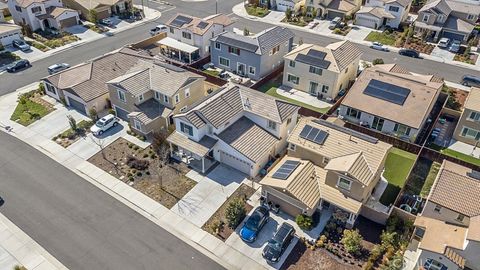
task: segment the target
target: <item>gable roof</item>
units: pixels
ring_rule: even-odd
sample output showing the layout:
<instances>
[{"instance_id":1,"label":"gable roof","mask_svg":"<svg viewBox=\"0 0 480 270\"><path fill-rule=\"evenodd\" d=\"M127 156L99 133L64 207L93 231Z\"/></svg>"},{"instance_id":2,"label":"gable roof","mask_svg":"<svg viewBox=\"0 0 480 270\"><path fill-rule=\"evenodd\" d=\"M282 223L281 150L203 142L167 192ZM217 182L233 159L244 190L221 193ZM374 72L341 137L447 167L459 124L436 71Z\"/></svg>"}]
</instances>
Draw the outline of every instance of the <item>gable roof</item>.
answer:
<instances>
[{"instance_id":1,"label":"gable roof","mask_svg":"<svg viewBox=\"0 0 480 270\"><path fill-rule=\"evenodd\" d=\"M223 14L216 14L203 18L204 19L184 14L178 13L167 21L166 25L172 27L182 29L186 29L190 30L194 34L202 35L206 33L214 24L225 26L231 25L233 22L229 17ZM173 22L180 18L188 18L189 22L186 22L181 25L178 25Z\"/></svg>"},{"instance_id":2,"label":"gable roof","mask_svg":"<svg viewBox=\"0 0 480 270\"><path fill-rule=\"evenodd\" d=\"M442 254L446 252L447 247L450 247L458 249L463 250L463 248L467 231L467 228L458 226L451 224L446 223L443 221L427 217L421 216L417 216L415 220L414 225L425 229L425 232L419 245L419 248Z\"/></svg>"},{"instance_id":3,"label":"gable roof","mask_svg":"<svg viewBox=\"0 0 480 270\"><path fill-rule=\"evenodd\" d=\"M373 179L375 174L371 169L362 152L359 152L347 155L338 157L331 159L325 167L326 170L332 170L340 172L346 173L356 179L361 183L368 186Z\"/></svg>"},{"instance_id":4,"label":"gable roof","mask_svg":"<svg viewBox=\"0 0 480 270\"><path fill-rule=\"evenodd\" d=\"M46 0L16 0L16 2L20 7L25 8L29 6L34 3L42 3L48 1Z\"/></svg>"},{"instance_id":5,"label":"gable roof","mask_svg":"<svg viewBox=\"0 0 480 270\"><path fill-rule=\"evenodd\" d=\"M464 108L467 109L478 111L480 111L480 88L475 87L471 87L471 88L464 104Z\"/></svg>"},{"instance_id":6,"label":"gable roof","mask_svg":"<svg viewBox=\"0 0 480 270\"><path fill-rule=\"evenodd\" d=\"M88 10L97 8L103 6L111 6L116 4L121 0L74 0L75 2Z\"/></svg>"},{"instance_id":7,"label":"gable roof","mask_svg":"<svg viewBox=\"0 0 480 270\"><path fill-rule=\"evenodd\" d=\"M328 4L327 8L344 12L348 12L352 11L357 8L357 4L355 2L347 0L333 0Z\"/></svg>"},{"instance_id":8,"label":"gable roof","mask_svg":"<svg viewBox=\"0 0 480 270\"><path fill-rule=\"evenodd\" d=\"M389 4L397 3L403 7L407 7L411 2L411 0L387 0L386 3L391 3Z\"/></svg>"},{"instance_id":9,"label":"gable roof","mask_svg":"<svg viewBox=\"0 0 480 270\"><path fill-rule=\"evenodd\" d=\"M436 179L431 189L428 200L433 202L469 217L480 216L480 181L469 176L466 174L472 172L472 170L466 167L444 160Z\"/></svg>"},{"instance_id":10,"label":"gable roof","mask_svg":"<svg viewBox=\"0 0 480 270\"><path fill-rule=\"evenodd\" d=\"M244 50L252 52L261 55L267 53L276 46L289 40L295 36L292 31L285 27L276 26L271 28L267 29L252 36L246 36L238 34L231 32L226 32L222 33L215 37L210 40L221 43L240 48Z\"/></svg>"},{"instance_id":11,"label":"gable roof","mask_svg":"<svg viewBox=\"0 0 480 270\"><path fill-rule=\"evenodd\" d=\"M392 14L386 11L385 10L383 7L373 7L369 6L369 7L362 6L361 9L355 14L369 14L375 17L380 18L388 18L392 19L396 17L392 15Z\"/></svg>"}]
</instances>

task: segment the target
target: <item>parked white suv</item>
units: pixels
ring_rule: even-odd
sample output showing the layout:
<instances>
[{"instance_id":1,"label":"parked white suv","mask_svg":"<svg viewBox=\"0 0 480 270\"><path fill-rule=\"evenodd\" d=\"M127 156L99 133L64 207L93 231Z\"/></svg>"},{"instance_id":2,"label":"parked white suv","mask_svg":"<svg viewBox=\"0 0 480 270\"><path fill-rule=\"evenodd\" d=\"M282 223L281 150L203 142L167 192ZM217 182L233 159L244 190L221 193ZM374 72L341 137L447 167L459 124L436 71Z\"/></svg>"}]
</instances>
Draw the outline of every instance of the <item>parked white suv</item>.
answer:
<instances>
[{"instance_id":1,"label":"parked white suv","mask_svg":"<svg viewBox=\"0 0 480 270\"><path fill-rule=\"evenodd\" d=\"M150 34L153 36L161 33L167 32L168 29L167 26L163 25L157 25L156 27L150 30Z\"/></svg>"},{"instance_id":2,"label":"parked white suv","mask_svg":"<svg viewBox=\"0 0 480 270\"><path fill-rule=\"evenodd\" d=\"M90 130L94 135L98 136L102 134L109 129L118 125L118 118L111 114L108 115L103 117L96 122L90 129Z\"/></svg>"}]
</instances>

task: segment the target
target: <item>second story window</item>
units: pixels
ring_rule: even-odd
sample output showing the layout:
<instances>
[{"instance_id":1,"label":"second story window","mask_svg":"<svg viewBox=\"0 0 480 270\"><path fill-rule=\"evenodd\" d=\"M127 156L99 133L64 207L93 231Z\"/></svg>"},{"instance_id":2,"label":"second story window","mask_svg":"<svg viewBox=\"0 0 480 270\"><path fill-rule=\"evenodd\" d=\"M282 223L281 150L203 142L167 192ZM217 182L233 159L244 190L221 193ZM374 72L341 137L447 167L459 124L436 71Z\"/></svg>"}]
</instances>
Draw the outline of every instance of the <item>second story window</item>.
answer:
<instances>
[{"instance_id":1,"label":"second story window","mask_svg":"<svg viewBox=\"0 0 480 270\"><path fill-rule=\"evenodd\" d=\"M280 45L277 45L277 46L273 48L270 52L270 55L273 55L277 53L277 51L278 53L280 49Z\"/></svg>"},{"instance_id":2,"label":"second story window","mask_svg":"<svg viewBox=\"0 0 480 270\"><path fill-rule=\"evenodd\" d=\"M296 151L296 145L291 143L289 145L289 150L292 151Z\"/></svg>"},{"instance_id":3,"label":"second story window","mask_svg":"<svg viewBox=\"0 0 480 270\"><path fill-rule=\"evenodd\" d=\"M287 81L288 81L294 84L298 85L299 83L299 77L289 74L287 76Z\"/></svg>"},{"instance_id":4,"label":"second story window","mask_svg":"<svg viewBox=\"0 0 480 270\"><path fill-rule=\"evenodd\" d=\"M424 14L422 20L424 22L428 22L429 18L429 15L428 14Z\"/></svg>"},{"instance_id":5,"label":"second story window","mask_svg":"<svg viewBox=\"0 0 480 270\"><path fill-rule=\"evenodd\" d=\"M475 16L476 15L470 14L468 14L467 19L468 20L474 20Z\"/></svg>"},{"instance_id":6,"label":"second story window","mask_svg":"<svg viewBox=\"0 0 480 270\"><path fill-rule=\"evenodd\" d=\"M361 115L361 112L355 109L349 108L348 107L346 112L347 116L353 117L357 119L360 119Z\"/></svg>"},{"instance_id":7,"label":"second story window","mask_svg":"<svg viewBox=\"0 0 480 270\"><path fill-rule=\"evenodd\" d=\"M309 68L309 72L312 73L319 75L322 75L322 69L319 68L314 66L310 66Z\"/></svg>"},{"instance_id":8,"label":"second story window","mask_svg":"<svg viewBox=\"0 0 480 270\"><path fill-rule=\"evenodd\" d=\"M217 42L215 44L215 48L219 50L221 50L221 44Z\"/></svg>"},{"instance_id":9,"label":"second story window","mask_svg":"<svg viewBox=\"0 0 480 270\"><path fill-rule=\"evenodd\" d=\"M169 103L169 99L167 95L164 95L164 103L168 103L167 104Z\"/></svg>"},{"instance_id":10,"label":"second story window","mask_svg":"<svg viewBox=\"0 0 480 270\"><path fill-rule=\"evenodd\" d=\"M435 212L439 213L441 209L441 206L440 205L436 205L434 209Z\"/></svg>"},{"instance_id":11,"label":"second story window","mask_svg":"<svg viewBox=\"0 0 480 270\"><path fill-rule=\"evenodd\" d=\"M289 67L293 67L294 69L295 65L295 61L290 60L289 63Z\"/></svg>"},{"instance_id":12,"label":"second story window","mask_svg":"<svg viewBox=\"0 0 480 270\"><path fill-rule=\"evenodd\" d=\"M398 12L399 11L399 7L394 6L390 6L389 9L389 11L394 12Z\"/></svg>"},{"instance_id":13,"label":"second story window","mask_svg":"<svg viewBox=\"0 0 480 270\"><path fill-rule=\"evenodd\" d=\"M181 133L182 132L191 136L193 136L193 128L189 125L186 124L182 122L180 124Z\"/></svg>"},{"instance_id":14,"label":"second story window","mask_svg":"<svg viewBox=\"0 0 480 270\"><path fill-rule=\"evenodd\" d=\"M185 89L185 96L186 98L190 97L190 88L186 88L188 89Z\"/></svg>"},{"instance_id":15,"label":"second story window","mask_svg":"<svg viewBox=\"0 0 480 270\"><path fill-rule=\"evenodd\" d=\"M155 93L155 99L159 100L161 98L160 95L162 95L158 92L157 91L153 92Z\"/></svg>"},{"instance_id":16,"label":"second story window","mask_svg":"<svg viewBox=\"0 0 480 270\"><path fill-rule=\"evenodd\" d=\"M219 57L219 64L223 66L228 67L230 66L230 62L229 59L221 57Z\"/></svg>"},{"instance_id":17,"label":"second story window","mask_svg":"<svg viewBox=\"0 0 480 270\"><path fill-rule=\"evenodd\" d=\"M186 39L191 39L191 34L187 32L182 32L182 37Z\"/></svg>"},{"instance_id":18,"label":"second story window","mask_svg":"<svg viewBox=\"0 0 480 270\"><path fill-rule=\"evenodd\" d=\"M178 94L176 95L175 96L175 103L179 103L180 101L180 95Z\"/></svg>"},{"instance_id":19,"label":"second story window","mask_svg":"<svg viewBox=\"0 0 480 270\"><path fill-rule=\"evenodd\" d=\"M463 214L458 214L457 219L456 217L456 221L463 222L465 217Z\"/></svg>"},{"instance_id":20,"label":"second story window","mask_svg":"<svg viewBox=\"0 0 480 270\"><path fill-rule=\"evenodd\" d=\"M174 34L174 28L173 27L169 27L170 31L170 33Z\"/></svg>"},{"instance_id":21,"label":"second story window","mask_svg":"<svg viewBox=\"0 0 480 270\"><path fill-rule=\"evenodd\" d=\"M273 121L270 121L269 119L268 123L268 127L273 130L276 130L277 128L277 123Z\"/></svg>"},{"instance_id":22,"label":"second story window","mask_svg":"<svg viewBox=\"0 0 480 270\"><path fill-rule=\"evenodd\" d=\"M231 53L236 55L240 55L240 49L235 47L229 46L228 50L230 54Z\"/></svg>"},{"instance_id":23,"label":"second story window","mask_svg":"<svg viewBox=\"0 0 480 270\"><path fill-rule=\"evenodd\" d=\"M470 114L468 119L474 121L479 121L480 119L480 113L476 112L473 112L473 110Z\"/></svg>"},{"instance_id":24,"label":"second story window","mask_svg":"<svg viewBox=\"0 0 480 270\"><path fill-rule=\"evenodd\" d=\"M121 102L126 102L126 97L124 92L120 90L117 90L117 92L119 100L123 101Z\"/></svg>"},{"instance_id":25,"label":"second story window","mask_svg":"<svg viewBox=\"0 0 480 270\"><path fill-rule=\"evenodd\" d=\"M22 8L19 6L15 5L15 10L19 12L22 12Z\"/></svg>"},{"instance_id":26,"label":"second story window","mask_svg":"<svg viewBox=\"0 0 480 270\"><path fill-rule=\"evenodd\" d=\"M32 8L31 9L32 13L37 14L35 13L40 13L42 11L41 8L42 7L34 7Z\"/></svg>"},{"instance_id":27,"label":"second story window","mask_svg":"<svg viewBox=\"0 0 480 270\"><path fill-rule=\"evenodd\" d=\"M141 103L144 99L144 95L142 94L138 96L139 103L140 101Z\"/></svg>"},{"instance_id":28,"label":"second story window","mask_svg":"<svg viewBox=\"0 0 480 270\"><path fill-rule=\"evenodd\" d=\"M341 177L339 177L339 179L337 183L337 186L342 189L347 190L349 191L351 187L352 181L349 180L345 178Z\"/></svg>"},{"instance_id":29,"label":"second story window","mask_svg":"<svg viewBox=\"0 0 480 270\"><path fill-rule=\"evenodd\" d=\"M395 132L400 135L404 135L409 136L411 129L410 127L400 124L396 123L394 127L394 132Z\"/></svg>"},{"instance_id":30,"label":"second story window","mask_svg":"<svg viewBox=\"0 0 480 270\"><path fill-rule=\"evenodd\" d=\"M255 67L251 66L249 66L249 74L255 75Z\"/></svg>"}]
</instances>

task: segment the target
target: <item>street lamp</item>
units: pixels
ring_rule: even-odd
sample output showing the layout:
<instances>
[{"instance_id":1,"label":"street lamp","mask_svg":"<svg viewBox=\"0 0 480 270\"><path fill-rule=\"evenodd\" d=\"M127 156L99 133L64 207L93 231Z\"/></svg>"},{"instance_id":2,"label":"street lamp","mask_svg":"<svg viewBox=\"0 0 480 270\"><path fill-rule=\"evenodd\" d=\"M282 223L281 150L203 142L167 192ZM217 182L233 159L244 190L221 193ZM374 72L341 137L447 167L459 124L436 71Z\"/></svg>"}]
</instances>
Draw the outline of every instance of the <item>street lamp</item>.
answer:
<instances>
[{"instance_id":1,"label":"street lamp","mask_svg":"<svg viewBox=\"0 0 480 270\"><path fill-rule=\"evenodd\" d=\"M215 14L218 14L218 0L215 0Z\"/></svg>"}]
</instances>

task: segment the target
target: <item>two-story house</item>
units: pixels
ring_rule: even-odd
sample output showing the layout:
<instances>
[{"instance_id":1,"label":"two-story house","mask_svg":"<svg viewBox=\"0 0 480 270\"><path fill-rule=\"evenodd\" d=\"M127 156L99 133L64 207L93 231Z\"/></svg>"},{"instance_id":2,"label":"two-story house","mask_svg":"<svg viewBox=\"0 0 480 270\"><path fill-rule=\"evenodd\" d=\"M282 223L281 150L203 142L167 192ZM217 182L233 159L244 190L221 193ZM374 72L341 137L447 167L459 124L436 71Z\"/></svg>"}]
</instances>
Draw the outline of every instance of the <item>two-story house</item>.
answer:
<instances>
[{"instance_id":1,"label":"two-story house","mask_svg":"<svg viewBox=\"0 0 480 270\"><path fill-rule=\"evenodd\" d=\"M95 16L97 20L105 19L113 15L118 15L124 12L132 10L133 6L132 0L63 0L65 5L65 6L78 11L81 17L86 20L91 19L90 14L94 11Z\"/></svg>"},{"instance_id":2,"label":"two-story house","mask_svg":"<svg viewBox=\"0 0 480 270\"><path fill-rule=\"evenodd\" d=\"M458 40L465 43L471 35L480 14L480 6L467 3L447 0L435 0L427 3L419 10L419 14L414 24L415 26L415 35L423 37L428 41L437 42L439 39L444 37L453 40Z\"/></svg>"},{"instance_id":3,"label":"two-story house","mask_svg":"<svg viewBox=\"0 0 480 270\"><path fill-rule=\"evenodd\" d=\"M345 120L356 123L387 134L393 135L405 140L414 141L418 132L419 132L427 121L441 91L443 84L442 79L432 75L423 75L410 73L405 69L395 64L390 64L386 65L378 65L365 69L357 79L343 100L338 110L338 115Z\"/></svg>"},{"instance_id":4,"label":"two-story house","mask_svg":"<svg viewBox=\"0 0 480 270\"><path fill-rule=\"evenodd\" d=\"M212 164L219 162L230 166L246 174L251 177L255 177L266 164L285 151L287 137L294 127L297 120L299 107L252 89L237 85L228 85L210 95L193 107L184 112L174 116L176 130L166 139L170 143L172 156L186 163L204 173Z\"/></svg>"},{"instance_id":5,"label":"two-story house","mask_svg":"<svg viewBox=\"0 0 480 270\"><path fill-rule=\"evenodd\" d=\"M376 29L386 26L393 28L398 28L401 23L406 21L408 16L412 1L408 0L366 0L364 5L355 15L355 24Z\"/></svg>"},{"instance_id":6,"label":"two-story house","mask_svg":"<svg viewBox=\"0 0 480 270\"><path fill-rule=\"evenodd\" d=\"M344 18L347 16L351 16L360 9L361 4L361 0L305 0L305 6L307 14L312 14L313 10L315 10L317 16L325 18L332 19L336 17Z\"/></svg>"},{"instance_id":7,"label":"two-story house","mask_svg":"<svg viewBox=\"0 0 480 270\"><path fill-rule=\"evenodd\" d=\"M33 32L39 29L44 30L50 28L60 29L79 24L79 15L77 11L64 7L61 0L38 0L32 1L8 0L8 6L14 22L19 25L26 25L30 27Z\"/></svg>"},{"instance_id":8,"label":"two-story house","mask_svg":"<svg viewBox=\"0 0 480 270\"><path fill-rule=\"evenodd\" d=\"M201 58L203 58L209 55L211 50L210 45L210 39L226 31L232 30L233 21L228 16L221 14L217 14L202 18L195 17L183 14L177 14L166 23L168 28L167 37L162 39L158 42L162 50L164 55L172 59L185 63L191 63Z\"/></svg>"},{"instance_id":9,"label":"two-story house","mask_svg":"<svg viewBox=\"0 0 480 270\"><path fill-rule=\"evenodd\" d=\"M188 109L188 106L205 96L206 92L204 88L204 77L175 66L163 63L154 63L141 60L125 74L107 82L111 104L118 117L129 122L133 131L146 136L151 133L163 129L167 129L170 124L173 124L172 116L177 113Z\"/></svg>"},{"instance_id":10,"label":"two-story house","mask_svg":"<svg viewBox=\"0 0 480 270\"><path fill-rule=\"evenodd\" d=\"M386 158L392 146L374 138L346 128L329 121L307 117L301 119L288 138L288 154L261 180L262 194L267 201L280 206L280 210L293 216L301 214L311 215L318 209L327 208L345 213L347 217L346 222L348 227L353 227L357 218L362 212L363 205L367 202L380 179L385 163Z\"/></svg>"},{"instance_id":11,"label":"two-story house","mask_svg":"<svg viewBox=\"0 0 480 270\"><path fill-rule=\"evenodd\" d=\"M355 44L349 41L340 41L323 47L311 44L302 44L283 57L285 62L283 76L283 85L287 87L306 92L323 99L334 99L341 90L346 90L355 79L358 71L359 62L362 53Z\"/></svg>"},{"instance_id":12,"label":"two-story house","mask_svg":"<svg viewBox=\"0 0 480 270\"><path fill-rule=\"evenodd\" d=\"M456 141L459 141L470 145L477 146L480 139L480 88L472 87L464 104L462 113L456 127L454 132L453 137Z\"/></svg>"},{"instance_id":13,"label":"two-story house","mask_svg":"<svg viewBox=\"0 0 480 270\"><path fill-rule=\"evenodd\" d=\"M480 173L466 167L444 160L426 201L423 211L415 220L415 229L410 246L416 248L417 265L427 270L450 270L465 269L480 270L480 196Z\"/></svg>"},{"instance_id":14,"label":"two-story house","mask_svg":"<svg viewBox=\"0 0 480 270\"><path fill-rule=\"evenodd\" d=\"M282 65L284 56L292 49L294 33L286 27L275 26L251 36L246 36L230 32L225 32L211 39L211 61L216 67L236 73L238 75L247 77L254 80L258 80L270 73L278 67Z\"/></svg>"}]
</instances>

